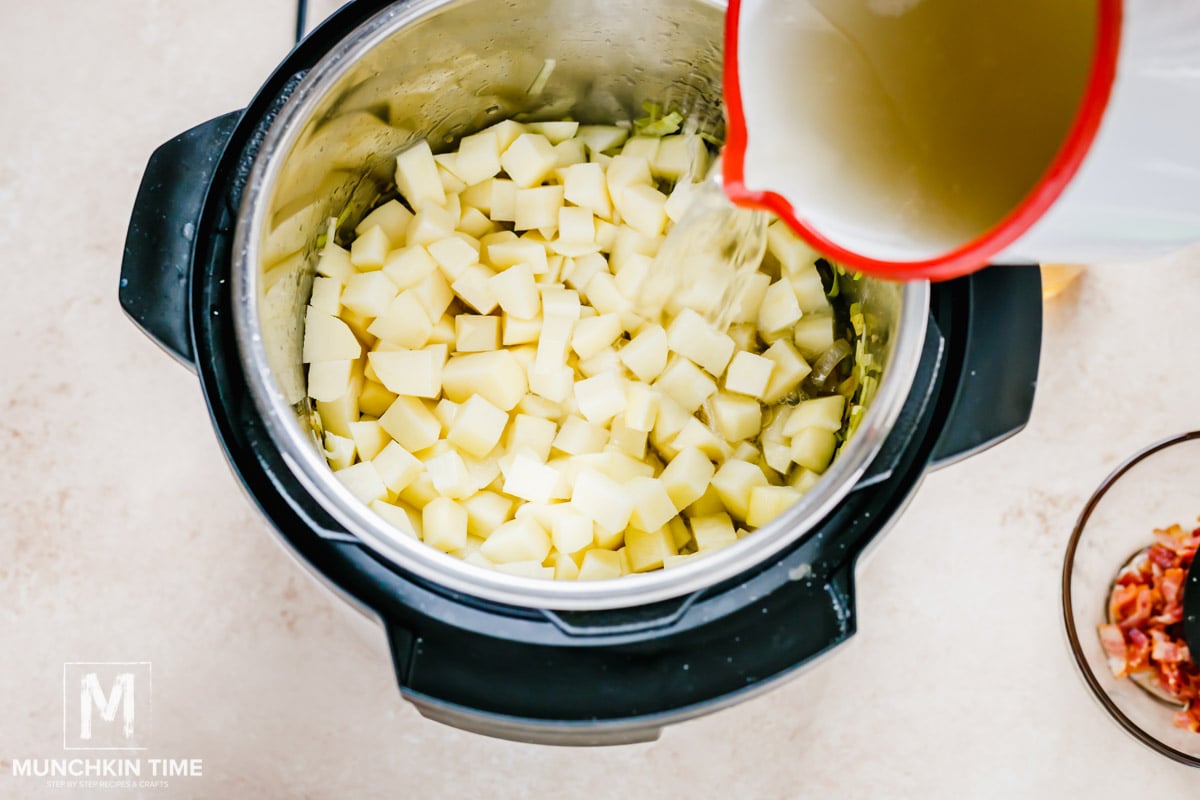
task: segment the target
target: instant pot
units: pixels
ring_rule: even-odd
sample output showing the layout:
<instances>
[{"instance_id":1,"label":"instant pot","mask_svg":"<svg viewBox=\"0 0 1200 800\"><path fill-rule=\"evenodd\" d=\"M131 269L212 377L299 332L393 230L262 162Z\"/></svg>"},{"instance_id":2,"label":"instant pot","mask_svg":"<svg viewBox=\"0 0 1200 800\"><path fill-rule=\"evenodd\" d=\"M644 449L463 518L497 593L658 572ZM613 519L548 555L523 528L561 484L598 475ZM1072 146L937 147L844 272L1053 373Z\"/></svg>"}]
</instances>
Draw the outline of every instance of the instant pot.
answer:
<instances>
[{"instance_id":1,"label":"instant pot","mask_svg":"<svg viewBox=\"0 0 1200 800\"><path fill-rule=\"evenodd\" d=\"M146 170L129 229L120 284L121 306L152 339L198 374L219 440L245 488L296 557L345 601L381 623L402 695L428 717L490 736L557 744L607 744L653 739L664 725L710 712L763 691L843 642L855 631L854 572L859 558L905 507L925 475L1014 434L1027 422L1035 387L1041 335L1040 277L1036 267L996 267L943 284L844 281L865 311L873 356L883 367L881 384L856 434L821 481L781 518L726 549L680 568L608 581L555 583L495 573L458 561L394 531L352 497L325 465L305 391L300 345L316 250L331 215L348 229L389 191L394 155L421 137L440 149L500 118L523 115L605 122L636 117L646 100L684 110L708 132L720 136L722 4L708 0L668 0L647 5L630 0L358 0L342 8L287 57L248 107L200 125L157 149Z\"/></svg>"}]
</instances>

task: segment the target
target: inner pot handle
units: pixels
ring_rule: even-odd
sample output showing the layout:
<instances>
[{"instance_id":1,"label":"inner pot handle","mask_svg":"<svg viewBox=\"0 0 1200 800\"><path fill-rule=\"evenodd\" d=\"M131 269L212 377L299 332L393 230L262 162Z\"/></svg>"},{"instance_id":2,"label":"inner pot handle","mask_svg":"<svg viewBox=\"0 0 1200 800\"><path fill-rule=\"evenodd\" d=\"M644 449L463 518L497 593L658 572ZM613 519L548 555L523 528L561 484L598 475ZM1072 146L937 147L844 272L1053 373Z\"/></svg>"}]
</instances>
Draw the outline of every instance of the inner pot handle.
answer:
<instances>
[{"instance_id":1,"label":"inner pot handle","mask_svg":"<svg viewBox=\"0 0 1200 800\"><path fill-rule=\"evenodd\" d=\"M1035 266L992 266L967 278L969 315L966 319L958 385L941 433L931 456L931 465L936 468L947 466L1001 442L1023 429L1030 417L1037 382L1042 334L1041 270Z\"/></svg>"},{"instance_id":2,"label":"inner pot handle","mask_svg":"<svg viewBox=\"0 0 1200 800\"><path fill-rule=\"evenodd\" d=\"M191 369L194 359L189 307L192 264L199 221L216 168L242 112L235 111L198 125L160 146L150 157L136 198L126 239L120 279L119 298L123 310L142 331L173 357Z\"/></svg>"}]
</instances>

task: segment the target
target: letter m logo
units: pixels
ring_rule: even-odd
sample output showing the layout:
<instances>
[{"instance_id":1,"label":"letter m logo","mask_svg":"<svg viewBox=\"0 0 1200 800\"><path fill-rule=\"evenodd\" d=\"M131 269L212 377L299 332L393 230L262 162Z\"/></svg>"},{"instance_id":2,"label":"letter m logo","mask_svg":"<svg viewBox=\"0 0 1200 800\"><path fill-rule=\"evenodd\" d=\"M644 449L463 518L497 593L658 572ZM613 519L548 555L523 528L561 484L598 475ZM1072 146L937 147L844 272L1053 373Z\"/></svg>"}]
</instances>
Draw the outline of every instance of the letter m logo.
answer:
<instances>
[{"instance_id":1,"label":"letter m logo","mask_svg":"<svg viewBox=\"0 0 1200 800\"><path fill-rule=\"evenodd\" d=\"M63 680L64 718L64 749L144 750L148 742L150 699L150 664L146 662L130 662L126 663L100 662L90 663L73 662L64 664Z\"/></svg>"}]
</instances>

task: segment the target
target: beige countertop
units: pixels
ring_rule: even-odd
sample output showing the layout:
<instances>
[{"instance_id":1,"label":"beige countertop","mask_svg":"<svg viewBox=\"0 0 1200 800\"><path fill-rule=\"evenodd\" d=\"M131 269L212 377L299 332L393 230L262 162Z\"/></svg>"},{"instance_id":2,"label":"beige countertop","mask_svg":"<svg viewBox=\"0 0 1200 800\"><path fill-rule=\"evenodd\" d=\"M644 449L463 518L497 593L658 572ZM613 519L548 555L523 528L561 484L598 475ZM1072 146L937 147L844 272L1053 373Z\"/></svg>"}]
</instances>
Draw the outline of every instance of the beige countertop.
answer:
<instances>
[{"instance_id":1,"label":"beige countertop","mask_svg":"<svg viewBox=\"0 0 1200 800\"><path fill-rule=\"evenodd\" d=\"M158 0L0 2L0 262L7 285L0 326L0 798L84 796L9 775L14 758L62 758L63 661L150 661L154 678L154 756L203 758L205 773L143 796L246 798L513 797L1163 798L1193 796L1199 775L1150 753L1115 727L1089 697L1069 658L1060 620L1058 584L1063 544L1089 490L1124 456L1158 437L1197 427L1200 349L1195 347L1200 290L1200 256L1176 258L1150 267L1092 270L1048 310L1039 394L1031 424L1016 440L928 478L913 504L859 572L860 631L850 644L782 688L730 710L670 729L654 744L599 750L534 747L481 738L425 721L399 698L389 663L347 625L342 608L283 554L226 467L194 377L162 354L123 317L115 296L126 223L145 161L155 146L192 125L245 103L289 46L292 6L289 1L180 3Z\"/></svg>"}]
</instances>

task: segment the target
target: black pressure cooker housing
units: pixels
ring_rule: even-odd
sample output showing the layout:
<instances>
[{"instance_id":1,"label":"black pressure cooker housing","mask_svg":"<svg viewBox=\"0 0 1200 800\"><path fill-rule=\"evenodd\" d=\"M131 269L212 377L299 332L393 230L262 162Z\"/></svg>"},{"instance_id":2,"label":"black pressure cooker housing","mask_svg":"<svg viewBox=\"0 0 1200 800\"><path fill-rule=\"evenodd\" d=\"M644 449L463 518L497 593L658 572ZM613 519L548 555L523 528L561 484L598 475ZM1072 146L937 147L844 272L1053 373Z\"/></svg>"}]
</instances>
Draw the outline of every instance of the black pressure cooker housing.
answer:
<instances>
[{"instance_id":1,"label":"black pressure cooker housing","mask_svg":"<svg viewBox=\"0 0 1200 800\"><path fill-rule=\"evenodd\" d=\"M667 724L715 710L763 690L843 642L855 632L854 567L862 551L902 511L927 471L979 451L1019 431L1028 420L1036 381L1041 335L1040 275L1036 267L997 267L932 287L930 324L913 389L882 450L846 500L794 546L730 582L651 606L597 612L561 612L504 606L447 590L406 572L374 555L328 515L292 475L269 438L247 389L233 332L230 271L233 234L242 192L263 134L308 69L335 43L390 2L355 0L336 13L287 57L248 107L196 127L157 149L146 170L127 234L119 301L133 320L163 348L197 371L220 442L246 489L292 550L345 599L377 615L384 625L402 694L430 718L493 736L557 744L604 744L652 739Z\"/></svg>"}]
</instances>

